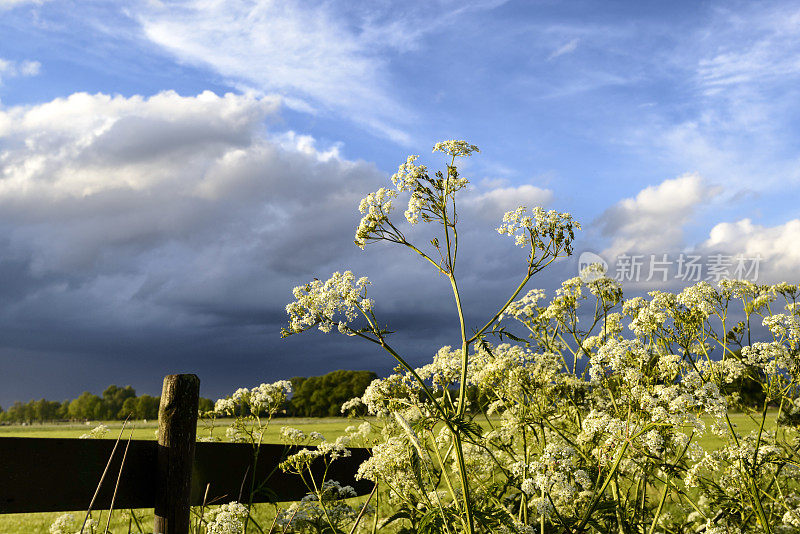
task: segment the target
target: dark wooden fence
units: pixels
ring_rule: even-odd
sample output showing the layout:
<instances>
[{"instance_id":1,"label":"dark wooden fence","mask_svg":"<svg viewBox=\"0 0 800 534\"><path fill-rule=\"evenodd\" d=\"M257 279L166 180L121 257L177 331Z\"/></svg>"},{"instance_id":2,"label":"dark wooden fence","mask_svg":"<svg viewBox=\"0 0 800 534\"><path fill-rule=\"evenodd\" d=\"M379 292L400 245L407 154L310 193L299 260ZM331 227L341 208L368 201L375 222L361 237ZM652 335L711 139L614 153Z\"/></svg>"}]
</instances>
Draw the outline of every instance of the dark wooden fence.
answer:
<instances>
[{"instance_id":1,"label":"dark wooden fence","mask_svg":"<svg viewBox=\"0 0 800 534\"><path fill-rule=\"evenodd\" d=\"M159 441L132 440L126 450L127 441L115 442L111 440L40 438L0 438L0 513L13 513L87 510L104 472L105 476L92 506L96 510L110 508L118 476L121 472L114 502L114 509L141 508L156 508L154 531L166 534L184 534L188 532L189 506L210 503L220 504L234 501L249 502L251 482L254 476L256 490L252 502L272 502L300 500L308 491L300 477L284 473L277 467L281 461L302 447L266 444L259 448L257 467L253 471L254 447L248 444L195 442L199 380L193 375L171 375L165 378L159 414ZM351 456L338 459L331 464L326 477L352 486L360 496L372 491L372 483L353 479L357 468L370 454L366 448L350 448ZM321 480L324 464L320 461L313 465L317 481Z\"/></svg>"}]
</instances>

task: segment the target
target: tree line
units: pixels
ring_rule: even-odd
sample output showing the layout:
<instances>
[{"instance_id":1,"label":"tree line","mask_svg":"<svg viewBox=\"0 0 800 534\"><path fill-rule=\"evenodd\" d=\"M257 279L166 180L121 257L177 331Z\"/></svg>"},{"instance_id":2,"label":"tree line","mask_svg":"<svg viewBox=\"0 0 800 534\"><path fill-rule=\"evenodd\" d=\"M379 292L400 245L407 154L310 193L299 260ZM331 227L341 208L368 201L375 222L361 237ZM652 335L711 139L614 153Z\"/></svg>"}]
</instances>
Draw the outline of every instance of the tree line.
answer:
<instances>
[{"instance_id":1,"label":"tree line","mask_svg":"<svg viewBox=\"0 0 800 534\"><path fill-rule=\"evenodd\" d=\"M53 421L122 420L128 417L138 420L157 419L160 397L145 394L137 396L135 389L131 386L110 385L99 396L86 391L75 399L62 401L34 400L24 403L18 401L6 410L0 409L0 423L41 423ZM304 417L318 417L339 416L342 403L354 397L363 395L366 388L377 376L374 372L339 370L320 376L291 378L294 393L278 415ZM215 402L206 398L200 398L199 412L213 410Z\"/></svg>"},{"instance_id":2,"label":"tree line","mask_svg":"<svg viewBox=\"0 0 800 534\"><path fill-rule=\"evenodd\" d=\"M368 371L337 370L322 376L302 377L295 377L290 380L293 392L286 408L286 415L302 417L328 417L341 415L340 410L343 403L353 398L362 396L368 385L378 377L376 373Z\"/></svg>"},{"instance_id":3,"label":"tree line","mask_svg":"<svg viewBox=\"0 0 800 534\"><path fill-rule=\"evenodd\" d=\"M73 400L53 401L44 399L34 400L24 403L18 401L6 410L0 409L0 423L42 423L52 421L123 420L128 417L139 420L148 419L157 419L160 397L145 394L137 396L135 389L131 386L110 385L103 392L101 397L86 391ZM209 399L201 399L201 408L213 409L213 402Z\"/></svg>"}]
</instances>

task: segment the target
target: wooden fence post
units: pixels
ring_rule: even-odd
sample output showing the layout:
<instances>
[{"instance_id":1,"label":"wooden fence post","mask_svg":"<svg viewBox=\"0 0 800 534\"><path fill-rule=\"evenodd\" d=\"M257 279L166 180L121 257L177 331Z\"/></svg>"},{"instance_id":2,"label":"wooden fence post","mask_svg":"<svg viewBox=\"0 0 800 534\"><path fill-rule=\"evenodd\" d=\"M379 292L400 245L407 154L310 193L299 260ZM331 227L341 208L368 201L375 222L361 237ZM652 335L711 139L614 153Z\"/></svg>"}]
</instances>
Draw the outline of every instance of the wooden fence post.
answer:
<instances>
[{"instance_id":1,"label":"wooden fence post","mask_svg":"<svg viewBox=\"0 0 800 534\"><path fill-rule=\"evenodd\" d=\"M191 479L195 447L199 394L199 378L193 374L167 375L164 379L159 411L157 478L154 527L154 534L188 534L190 527L190 501Z\"/></svg>"}]
</instances>

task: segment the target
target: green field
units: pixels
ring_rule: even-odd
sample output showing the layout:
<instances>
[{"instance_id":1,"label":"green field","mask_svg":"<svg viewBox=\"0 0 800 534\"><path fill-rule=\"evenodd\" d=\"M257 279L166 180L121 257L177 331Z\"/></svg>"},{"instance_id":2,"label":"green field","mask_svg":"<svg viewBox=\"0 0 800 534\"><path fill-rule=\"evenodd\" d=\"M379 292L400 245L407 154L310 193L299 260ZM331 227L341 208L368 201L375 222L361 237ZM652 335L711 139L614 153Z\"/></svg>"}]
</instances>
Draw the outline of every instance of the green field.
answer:
<instances>
[{"instance_id":1,"label":"green field","mask_svg":"<svg viewBox=\"0 0 800 534\"><path fill-rule=\"evenodd\" d=\"M265 435L265 443L281 443L280 430L282 426L290 426L308 433L312 431L320 432L328 439L332 440L344 433L347 426L354 424L352 420L341 418L283 418L274 420ZM19 425L0 426L0 437L78 438L81 434L87 433L99 423L91 422L90 424L62 423L23 426ZM0 515L0 534L47 534L50 525L62 512L53 513L15 514ZM128 425L124 434L125 440L129 435L129 429L133 428L133 439L155 440L156 421L143 422L137 421ZM274 516L274 507L267 505L257 505L256 510L256 520L267 525L266 532ZM129 521L116 512L112 515L111 532L118 533L128 533ZM118 421L104 422L110 428L104 439L116 439L123 424ZM136 513L144 516L142 525L147 533L153 526L153 510L138 510ZM224 437L226 428L230 421L217 420L214 435ZM198 427L198 437L209 436L209 430L201 423ZM105 515L101 518L101 523L104 528L107 520ZM72 515L82 518L84 513L79 511ZM131 532L139 532L134 523Z\"/></svg>"},{"instance_id":2,"label":"green field","mask_svg":"<svg viewBox=\"0 0 800 534\"><path fill-rule=\"evenodd\" d=\"M314 431L322 433L327 439L332 440L344 433L347 427L355 422L342 418L283 418L273 420L264 438L264 443L281 443L280 428L286 426L297 428L307 433ZM93 422L89 424L65 423L22 426L18 425L0 426L0 437L21 437L76 438L94 428L99 423ZM0 515L0 534L47 534L49 526L61 513L21 514ZM734 413L730 416L739 434L746 434L758 428L759 414ZM132 429L134 439L155 440L156 421L145 422L137 421L126 428ZM262 525L266 522L266 532L274 517L274 508L270 505L258 505L256 509L256 520ZM111 533L128 533L129 520L115 511L111 525ZM697 441L706 449L717 448L722 444L721 440L709 432ZM104 423L110 427L105 439L116 439L123 424L118 421ZM144 516L143 523L144 531L151 527L153 519L152 510L139 510L138 513ZM218 420L213 435L223 437L229 421ZM209 430L202 423L198 428L198 437L209 436ZM774 429L774 413L768 419L768 429ZM83 517L83 512L74 512L76 517ZM104 528L106 520L104 515L101 522ZM139 532L133 524L131 532ZM128 437L130 431L126 430L123 437Z\"/></svg>"},{"instance_id":3,"label":"green field","mask_svg":"<svg viewBox=\"0 0 800 534\"><path fill-rule=\"evenodd\" d=\"M282 418L274 419L268 428L264 438L264 443L281 443L280 430L283 425L297 428L307 433L311 431L321 432L327 439L334 439L338 436L343 434L347 426L352 425L354 421L343 418ZM57 423L35 424L26 426L16 425L0 426L0 437L77 438L93 429L101 422L90 422L89 424L71 423ZM133 439L154 440L157 427L157 421L136 421L127 424L123 439L127 438L133 430ZM110 428L104 439L116 439L122 427L122 421L103 422ZM214 435L224 438L226 429L232 420L218 419L215 424ZM209 429L201 422L198 426L198 438L210 436Z\"/></svg>"}]
</instances>

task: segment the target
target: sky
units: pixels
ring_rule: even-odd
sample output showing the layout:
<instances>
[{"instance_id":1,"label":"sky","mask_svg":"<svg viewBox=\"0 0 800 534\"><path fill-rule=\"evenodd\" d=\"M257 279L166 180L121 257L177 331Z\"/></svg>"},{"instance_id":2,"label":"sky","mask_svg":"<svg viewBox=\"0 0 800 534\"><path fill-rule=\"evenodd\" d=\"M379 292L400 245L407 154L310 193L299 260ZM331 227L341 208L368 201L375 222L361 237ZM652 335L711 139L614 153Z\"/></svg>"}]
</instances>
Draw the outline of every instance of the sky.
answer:
<instances>
[{"instance_id":1,"label":"sky","mask_svg":"<svg viewBox=\"0 0 800 534\"><path fill-rule=\"evenodd\" d=\"M353 244L360 199L383 186L411 153L432 170L446 165L443 156L430 150L438 140L465 139L481 151L458 164L471 183L458 202L463 241L458 270L469 326L481 324L512 291L525 270L525 253L495 231L505 212L521 205L566 211L582 223L573 258L561 260L530 283L552 294L562 281L577 275L581 253L598 254L630 295L656 289L679 290L695 280L737 274L760 282L799 281L800 244L800 7L796 2L676 1L401 1L131 0L0 0L0 406L33 398L66 399L116 383L157 395L164 374L192 371L201 378L201 395L213 398L267 381L345 369L368 369L384 375L395 365L388 355L346 336L315 331L280 340L293 287L344 269L369 278L378 317L395 332L391 341L412 363L425 364L441 346L459 344L458 323L448 282L417 258L384 242L360 249ZM407 234L425 244L438 230L423 224Z\"/></svg>"}]
</instances>

